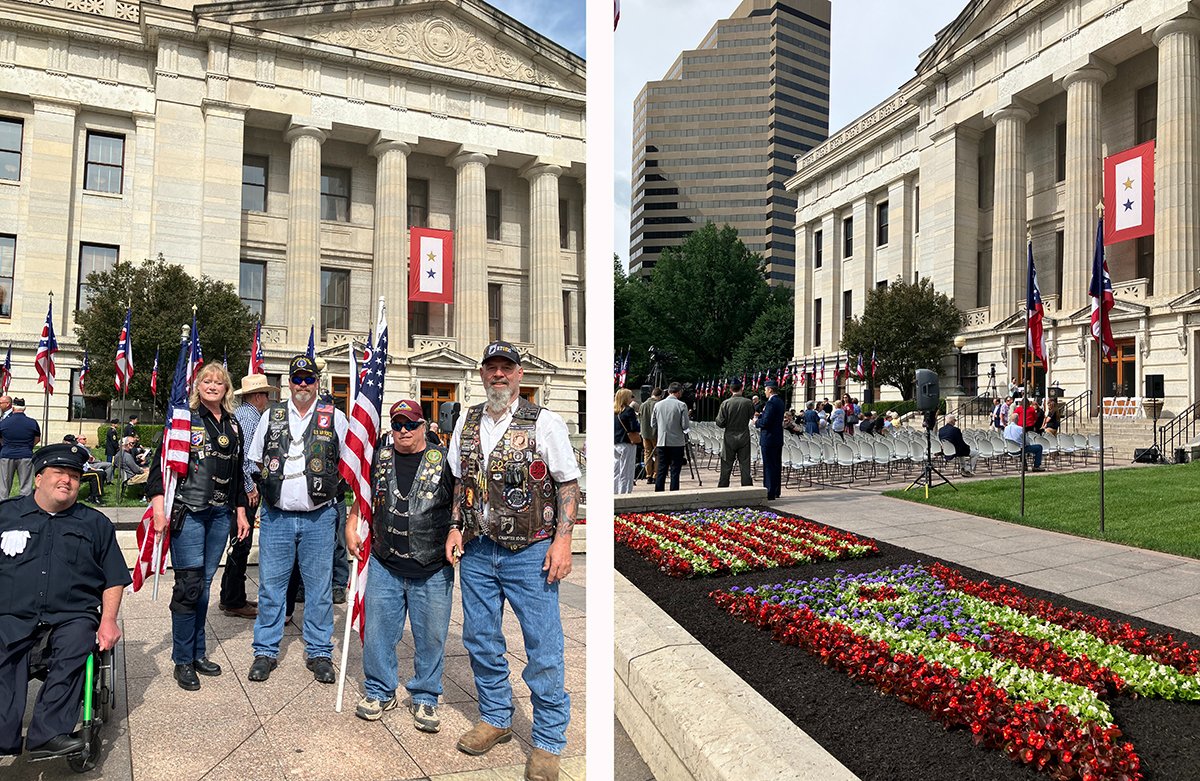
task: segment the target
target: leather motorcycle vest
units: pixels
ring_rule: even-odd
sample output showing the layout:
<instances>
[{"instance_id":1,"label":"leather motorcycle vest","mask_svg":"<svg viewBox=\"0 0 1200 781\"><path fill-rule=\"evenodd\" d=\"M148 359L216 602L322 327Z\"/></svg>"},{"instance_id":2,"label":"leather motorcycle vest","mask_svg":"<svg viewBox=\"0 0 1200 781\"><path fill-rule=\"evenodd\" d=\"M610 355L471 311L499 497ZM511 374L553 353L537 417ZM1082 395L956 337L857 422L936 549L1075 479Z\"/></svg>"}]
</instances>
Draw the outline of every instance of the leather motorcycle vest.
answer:
<instances>
[{"instance_id":1,"label":"leather motorcycle vest","mask_svg":"<svg viewBox=\"0 0 1200 781\"><path fill-rule=\"evenodd\" d=\"M187 473L176 489L176 501L191 510L200 511L210 506L232 506L235 493L234 479L242 479L237 459L241 452L240 429L236 420L232 415L226 415L232 432L214 435L207 429L198 411L193 411L191 419L190 452Z\"/></svg>"},{"instance_id":2,"label":"leather motorcycle vest","mask_svg":"<svg viewBox=\"0 0 1200 781\"><path fill-rule=\"evenodd\" d=\"M438 446L428 445L410 486L398 486L393 447L389 445L379 451L374 470L372 554L384 562L408 558L424 566L444 558L444 547L449 530L452 483L444 478L447 467L446 450ZM401 553L396 545L402 537L408 540L408 553ZM408 513L402 513L399 506L407 497Z\"/></svg>"},{"instance_id":3,"label":"leather motorcycle vest","mask_svg":"<svg viewBox=\"0 0 1200 781\"><path fill-rule=\"evenodd\" d=\"M486 472L479 428L485 408L482 404L468 409L460 439L460 466L465 496L461 510L464 544L476 535L487 536L500 545L514 551L539 541L553 537L556 527L557 500L556 487L547 464L536 452L536 422L542 408L521 398L508 428L489 456Z\"/></svg>"},{"instance_id":4,"label":"leather motorcycle vest","mask_svg":"<svg viewBox=\"0 0 1200 781\"><path fill-rule=\"evenodd\" d=\"M337 467L340 455L339 444L334 423L335 409L333 404L318 400L303 438L303 451L304 469L302 474L306 481L308 494L313 504L318 507L337 497L340 479ZM264 442L262 468L263 479L262 492L268 503L275 506L279 504L284 478L284 468L292 442L288 417L288 402L280 402L270 407L267 418L267 431ZM290 479L299 479L299 474Z\"/></svg>"}]
</instances>

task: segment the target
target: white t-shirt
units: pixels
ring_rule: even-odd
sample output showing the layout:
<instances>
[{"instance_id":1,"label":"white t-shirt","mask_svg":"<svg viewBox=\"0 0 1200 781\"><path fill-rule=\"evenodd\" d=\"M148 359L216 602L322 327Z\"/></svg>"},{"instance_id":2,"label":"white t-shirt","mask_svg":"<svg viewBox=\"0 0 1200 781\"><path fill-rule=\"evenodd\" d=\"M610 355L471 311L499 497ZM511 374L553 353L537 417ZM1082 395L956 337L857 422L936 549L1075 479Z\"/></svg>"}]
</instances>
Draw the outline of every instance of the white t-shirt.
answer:
<instances>
[{"instance_id":1,"label":"white t-shirt","mask_svg":"<svg viewBox=\"0 0 1200 781\"><path fill-rule=\"evenodd\" d=\"M546 464L553 479L559 484L580 479L581 473L572 448L565 422L561 416L551 410L543 408L537 419L534 432L536 453ZM519 396L509 406L504 416L495 421L486 410L482 412L479 431L484 461L484 472L487 472L491 453L500 442L508 428L519 402ZM461 437L467 415L462 415L458 420L450 442L447 457L454 477L461 479ZM489 509L485 500L483 512L485 520Z\"/></svg>"},{"instance_id":2,"label":"white t-shirt","mask_svg":"<svg viewBox=\"0 0 1200 781\"><path fill-rule=\"evenodd\" d=\"M291 440L283 468L283 480L278 509L296 512L307 512L317 508L309 496L305 475L306 463L304 449L304 435L320 401L315 401L303 415L299 412L290 399L287 403L288 421ZM261 465L271 410L270 406L262 415L246 455L246 459ZM344 447L348 421L343 412L334 407L334 427L340 449Z\"/></svg>"}]
</instances>

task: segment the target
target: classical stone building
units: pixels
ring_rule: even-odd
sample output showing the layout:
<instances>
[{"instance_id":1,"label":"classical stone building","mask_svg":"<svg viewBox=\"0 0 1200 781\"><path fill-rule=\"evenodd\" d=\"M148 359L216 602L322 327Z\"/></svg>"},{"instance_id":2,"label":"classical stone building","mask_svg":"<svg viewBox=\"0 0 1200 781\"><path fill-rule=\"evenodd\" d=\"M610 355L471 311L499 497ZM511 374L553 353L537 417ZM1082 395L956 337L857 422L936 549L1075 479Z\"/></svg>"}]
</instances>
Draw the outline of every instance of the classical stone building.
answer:
<instances>
[{"instance_id":1,"label":"classical stone building","mask_svg":"<svg viewBox=\"0 0 1200 781\"><path fill-rule=\"evenodd\" d=\"M792 234L793 197L784 190L796 156L825 139L828 133L830 0L743 0L729 17L717 21L696 49L682 52L661 80L648 82L638 95L633 108L633 140L630 267L633 274L648 274L665 248L680 246L687 236L707 222L734 227L748 248L766 258L768 279L777 283L792 285L796 250Z\"/></svg>"},{"instance_id":2,"label":"classical stone building","mask_svg":"<svg viewBox=\"0 0 1200 781\"><path fill-rule=\"evenodd\" d=\"M387 300L391 350L386 404L403 395L422 399L431 415L444 401L480 402L477 362L490 338L510 339L526 353L526 393L565 416L574 434L583 430L585 257L583 239L585 152L585 67L582 59L480 0L305 2L249 0L195 6L188 0L8 0L0 10L0 278L0 339L13 341L13 392L40 400L31 363L51 290L61 349L51 420L67 419L66 370L80 366L73 314L87 303L86 274L114 263L157 257L238 286L242 299L262 316L268 374L285 373L288 356L305 349L312 320L334 395L346 394L348 342L365 339L381 296ZM454 231L455 300L453 305L408 302L409 226ZM112 364L92 356L97 372Z\"/></svg>"},{"instance_id":3,"label":"classical stone building","mask_svg":"<svg viewBox=\"0 0 1200 781\"><path fill-rule=\"evenodd\" d=\"M1088 389L1106 396L1144 397L1144 378L1163 374L1167 412L1183 409L1198 396L1200 359L1200 7L1195 3L1160 0L990 0L970 3L921 57L914 76L884 101L800 159L787 187L797 196L796 360L837 352L845 319L861 314L868 291L897 278L928 277L966 312L961 382L967 392L985 392L992 364L1001 391L1025 363L1026 234L1030 235L1047 314L1048 377L1037 367L1037 387L1058 382L1068 399ZM1151 139L1156 140L1155 236L1109 246L1107 256L1117 301L1111 316L1120 358L1101 372L1090 332L1089 285L1104 157ZM942 385L954 386L957 355L948 355Z\"/></svg>"}]
</instances>

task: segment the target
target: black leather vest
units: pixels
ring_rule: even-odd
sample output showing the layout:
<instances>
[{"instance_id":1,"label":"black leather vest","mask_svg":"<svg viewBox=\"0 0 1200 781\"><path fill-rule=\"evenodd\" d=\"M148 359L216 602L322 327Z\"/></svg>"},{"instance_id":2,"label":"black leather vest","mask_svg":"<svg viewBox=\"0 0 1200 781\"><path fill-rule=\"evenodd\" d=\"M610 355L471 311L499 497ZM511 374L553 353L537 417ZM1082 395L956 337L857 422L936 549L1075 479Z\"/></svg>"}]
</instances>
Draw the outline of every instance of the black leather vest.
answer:
<instances>
[{"instance_id":1,"label":"black leather vest","mask_svg":"<svg viewBox=\"0 0 1200 781\"><path fill-rule=\"evenodd\" d=\"M340 478L338 472L340 450L334 422L336 408L331 404L318 400L303 439L304 475L309 496L315 507L325 504L337 497ZM288 402L280 402L270 407L267 418L267 431L264 442L262 468L264 479L262 489L265 498L270 505L277 506L280 500L284 476L284 468L292 442L288 418Z\"/></svg>"},{"instance_id":2,"label":"black leather vest","mask_svg":"<svg viewBox=\"0 0 1200 781\"><path fill-rule=\"evenodd\" d=\"M229 413L224 414L232 433L215 435L217 439L227 437L228 441L214 443L212 433L207 430L199 412L193 410L191 422L191 439L188 472L176 489L176 501L193 511L201 511L210 506L232 507L236 490L235 480L241 480L241 457L242 450L240 428L235 418Z\"/></svg>"},{"instance_id":3,"label":"black leather vest","mask_svg":"<svg viewBox=\"0 0 1200 781\"><path fill-rule=\"evenodd\" d=\"M452 483L447 477L446 449L436 446L428 446L410 486L401 487L397 483L393 448L389 445L378 451L374 471L374 478L372 554L384 562L409 558L424 566L443 558L445 542L449 531ZM402 495L407 496L408 510L405 519L398 510ZM398 540L405 537L408 541L408 553L401 553L397 547Z\"/></svg>"}]
</instances>

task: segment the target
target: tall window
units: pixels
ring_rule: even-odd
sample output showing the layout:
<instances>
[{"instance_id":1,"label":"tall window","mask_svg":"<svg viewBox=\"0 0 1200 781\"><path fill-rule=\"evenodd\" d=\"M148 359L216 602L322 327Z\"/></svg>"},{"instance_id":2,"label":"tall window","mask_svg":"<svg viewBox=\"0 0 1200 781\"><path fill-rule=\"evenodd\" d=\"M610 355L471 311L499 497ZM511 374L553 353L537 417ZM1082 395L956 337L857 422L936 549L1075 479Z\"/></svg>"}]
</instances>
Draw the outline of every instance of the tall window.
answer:
<instances>
[{"instance_id":1,"label":"tall window","mask_svg":"<svg viewBox=\"0 0 1200 781\"><path fill-rule=\"evenodd\" d=\"M120 135L88 131L86 141L85 190L112 193L122 193L124 142L124 136Z\"/></svg>"},{"instance_id":2,"label":"tall window","mask_svg":"<svg viewBox=\"0 0 1200 781\"><path fill-rule=\"evenodd\" d=\"M242 211L266 211L268 158L261 156L245 155L243 159L242 192Z\"/></svg>"},{"instance_id":3,"label":"tall window","mask_svg":"<svg viewBox=\"0 0 1200 781\"><path fill-rule=\"evenodd\" d=\"M883 246L888 244L889 222L889 206L887 200L877 205L876 211L877 239L877 246Z\"/></svg>"},{"instance_id":4,"label":"tall window","mask_svg":"<svg viewBox=\"0 0 1200 781\"><path fill-rule=\"evenodd\" d=\"M990 156L980 156L977 161L978 169L978 181L977 202L980 210L987 210L992 208L994 195L994 158Z\"/></svg>"},{"instance_id":5,"label":"tall window","mask_svg":"<svg viewBox=\"0 0 1200 781\"><path fill-rule=\"evenodd\" d=\"M502 286L499 284L488 284L488 314L490 341L500 340L502 331Z\"/></svg>"},{"instance_id":6,"label":"tall window","mask_svg":"<svg viewBox=\"0 0 1200 781\"><path fill-rule=\"evenodd\" d=\"M914 234L920 235L920 186L914 188L914 206L913 210L914 230Z\"/></svg>"},{"instance_id":7,"label":"tall window","mask_svg":"<svg viewBox=\"0 0 1200 781\"><path fill-rule=\"evenodd\" d=\"M242 303L251 311L257 315L260 321L265 320L265 287L266 267L265 263L252 261L241 261L240 266L240 278L239 293Z\"/></svg>"},{"instance_id":8,"label":"tall window","mask_svg":"<svg viewBox=\"0 0 1200 781\"><path fill-rule=\"evenodd\" d=\"M586 434L586 391L582 390L577 391L577 407L578 433L581 435Z\"/></svg>"},{"instance_id":9,"label":"tall window","mask_svg":"<svg viewBox=\"0 0 1200 781\"><path fill-rule=\"evenodd\" d=\"M1056 159L1055 182L1064 182L1066 178L1067 134L1067 126L1065 122L1056 124Z\"/></svg>"},{"instance_id":10,"label":"tall window","mask_svg":"<svg viewBox=\"0 0 1200 781\"><path fill-rule=\"evenodd\" d=\"M409 302L409 330L410 336L422 335L426 335L430 333L429 326L429 302Z\"/></svg>"},{"instance_id":11,"label":"tall window","mask_svg":"<svg viewBox=\"0 0 1200 781\"><path fill-rule=\"evenodd\" d=\"M1061 308L1062 294L1062 284L1064 269L1065 251L1064 232L1060 230L1055 232L1055 277L1054 290L1055 294L1059 296L1059 305Z\"/></svg>"},{"instance_id":12,"label":"tall window","mask_svg":"<svg viewBox=\"0 0 1200 781\"><path fill-rule=\"evenodd\" d=\"M572 333L571 329L572 311L572 292L564 289L563 294L564 338L564 344L568 345L572 344Z\"/></svg>"},{"instance_id":13,"label":"tall window","mask_svg":"<svg viewBox=\"0 0 1200 781\"><path fill-rule=\"evenodd\" d=\"M16 235L0 235L0 317L10 317L12 304L16 239Z\"/></svg>"},{"instance_id":14,"label":"tall window","mask_svg":"<svg viewBox=\"0 0 1200 781\"><path fill-rule=\"evenodd\" d=\"M569 238L570 214L569 209L569 201L560 199L559 204L559 220L560 248L565 249L570 249Z\"/></svg>"},{"instance_id":15,"label":"tall window","mask_svg":"<svg viewBox=\"0 0 1200 781\"><path fill-rule=\"evenodd\" d=\"M990 297L991 269L992 261L990 252L978 251L977 256L977 296L976 307L990 306L991 301Z\"/></svg>"},{"instance_id":16,"label":"tall window","mask_svg":"<svg viewBox=\"0 0 1200 781\"><path fill-rule=\"evenodd\" d=\"M876 283L876 289L881 291L887 289L888 285L888 280L884 279L886 280L881 280Z\"/></svg>"},{"instance_id":17,"label":"tall window","mask_svg":"<svg viewBox=\"0 0 1200 781\"><path fill-rule=\"evenodd\" d=\"M346 169L321 166L321 220L349 221L350 170Z\"/></svg>"},{"instance_id":18,"label":"tall window","mask_svg":"<svg viewBox=\"0 0 1200 781\"><path fill-rule=\"evenodd\" d=\"M1136 98L1136 144L1144 143L1156 137L1157 123L1157 84L1151 84L1137 91Z\"/></svg>"},{"instance_id":19,"label":"tall window","mask_svg":"<svg viewBox=\"0 0 1200 781\"><path fill-rule=\"evenodd\" d=\"M843 258L850 258L853 254L853 217L845 217L842 222L843 236Z\"/></svg>"},{"instance_id":20,"label":"tall window","mask_svg":"<svg viewBox=\"0 0 1200 781\"><path fill-rule=\"evenodd\" d=\"M73 367L70 371L68 419L73 421L78 420L102 420L106 418L107 400L100 397L81 394L79 390L79 379L80 369Z\"/></svg>"},{"instance_id":21,"label":"tall window","mask_svg":"<svg viewBox=\"0 0 1200 781\"><path fill-rule=\"evenodd\" d=\"M1147 296L1153 295L1154 277L1154 236L1138 237L1136 245L1137 277L1146 279L1148 283L1147 288Z\"/></svg>"},{"instance_id":22,"label":"tall window","mask_svg":"<svg viewBox=\"0 0 1200 781\"><path fill-rule=\"evenodd\" d=\"M853 296L852 291L848 290L843 292L843 316L844 322L849 322L853 316Z\"/></svg>"},{"instance_id":23,"label":"tall window","mask_svg":"<svg viewBox=\"0 0 1200 781\"><path fill-rule=\"evenodd\" d=\"M813 322L813 341L814 347L821 347L822 323L822 299L814 299Z\"/></svg>"},{"instance_id":24,"label":"tall window","mask_svg":"<svg viewBox=\"0 0 1200 781\"><path fill-rule=\"evenodd\" d=\"M821 268L823 263L823 230L818 230L813 233L814 263L814 268Z\"/></svg>"},{"instance_id":25,"label":"tall window","mask_svg":"<svg viewBox=\"0 0 1200 781\"><path fill-rule=\"evenodd\" d=\"M411 178L407 180L408 222L410 227L428 227L429 191L429 180Z\"/></svg>"},{"instance_id":26,"label":"tall window","mask_svg":"<svg viewBox=\"0 0 1200 781\"><path fill-rule=\"evenodd\" d=\"M966 396L973 397L978 395L978 354L972 353L963 353L961 356L961 373L960 382Z\"/></svg>"},{"instance_id":27,"label":"tall window","mask_svg":"<svg viewBox=\"0 0 1200 781\"><path fill-rule=\"evenodd\" d=\"M0 179L16 181L20 180L21 155L23 132L23 121L16 119L0 118Z\"/></svg>"},{"instance_id":28,"label":"tall window","mask_svg":"<svg viewBox=\"0 0 1200 781\"><path fill-rule=\"evenodd\" d=\"M321 336L323 340L330 329L347 330L349 326L350 290L349 292L350 271L342 269L323 269L321 271L321 316L320 321Z\"/></svg>"},{"instance_id":29,"label":"tall window","mask_svg":"<svg viewBox=\"0 0 1200 781\"><path fill-rule=\"evenodd\" d=\"M119 247L107 245L80 243L79 270L76 304L77 311L85 310L88 306L92 293L87 281L88 275L94 272L100 273L109 271L115 266L119 258Z\"/></svg>"},{"instance_id":30,"label":"tall window","mask_svg":"<svg viewBox=\"0 0 1200 781\"><path fill-rule=\"evenodd\" d=\"M487 239L491 241L499 241L501 230L501 191L497 189L488 189L486 192L486 223Z\"/></svg>"}]
</instances>

